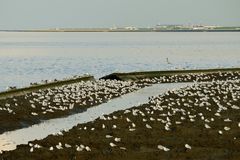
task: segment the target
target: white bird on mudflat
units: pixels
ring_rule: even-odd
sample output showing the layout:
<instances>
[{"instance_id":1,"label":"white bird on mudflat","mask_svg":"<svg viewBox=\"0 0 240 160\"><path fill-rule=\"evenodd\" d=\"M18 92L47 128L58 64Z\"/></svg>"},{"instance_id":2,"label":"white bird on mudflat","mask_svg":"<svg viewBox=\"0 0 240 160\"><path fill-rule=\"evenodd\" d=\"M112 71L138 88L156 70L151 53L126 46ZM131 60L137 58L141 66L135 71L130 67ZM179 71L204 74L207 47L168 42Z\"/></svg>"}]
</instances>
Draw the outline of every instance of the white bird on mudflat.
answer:
<instances>
[{"instance_id":1,"label":"white bird on mudflat","mask_svg":"<svg viewBox=\"0 0 240 160\"><path fill-rule=\"evenodd\" d=\"M112 138L114 136L108 135L104 136L107 138Z\"/></svg>"},{"instance_id":2,"label":"white bird on mudflat","mask_svg":"<svg viewBox=\"0 0 240 160\"><path fill-rule=\"evenodd\" d=\"M121 150L126 150L126 148L124 147L120 147Z\"/></svg>"},{"instance_id":3,"label":"white bird on mudflat","mask_svg":"<svg viewBox=\"0 0 240 160\"><path fill-rule=\"evenodd\" d=\"M87 146L85 147L86 151L90 152L91 150L89 146Z\"/></svg>"},{"instance_id":4,"label":"white bird on mudflat","mask_svg":"<svg viewBox=\"0 0 240 160\"><path fill-rule=\"evenodd\" d=\"M233 121L228 118L223 120L225 121L223 122L230 122Z\"/></svg>"},{"instance_id":5,"label":"white bird on mudflat","mask_svg":"<svg viewBox=\"0 0 240 160\"><path fill-rule=\"evenodd\" d=\"M120 142L121 140L121 138L116 138L118 137L114 138L115 143L116 142Z\"/></svg>"},{"instance_id":6,"label":"white bird on mudflat","mask_svg":"<svg viewBox=\"0 0 240 160\"><path fill-rule=\"evenodd\" d=\"M102 128L105 129L107 127L103 124L102 123Z\"/></svg>"},{"instance_id":7,"label":"white bird on mudflat","mask_svg":"<svg viewBox=\"0 0 240 160\"><path fill-rule=\"evenodd\" d=\"M126 118L127 122L131 122L131 121L128 117Z\"/></svg>"},{"instance_id":8,"label":"white bird on mudflat","mask_svg":"<svg viewBox=\"0 0 240 160\"><path fill-rule=\"evenodd\" d=\"M177 124L181 124L183 122L178 121L174 122Z\"/></svg>"},{"instance_id":9,"label":"white bird on mudflat","mask_svg":"<svg viewBox=\"0 0 240 160\"><path fill-rule=\"evenodd\" d=\"M135 123L133 123L131 124L134 129L136 127Z\"/></svg>"},{"instance_id":10,"label":"white bird on mudflat","mask_svg":"<svg viewBox=\"0 0 240 160\"><path fill-rule=\"evenodd\" d=\"M34 112L31 112L31 113L33 116L37 116L38 114Z\"/></svg>"},{"instance_id":11,"label":"white bird on mudflat","mask_svg":"<svg viewBox=\"0 0 240 160\"><path fill-rule=\"evenodd\" d=\"M205 124L205 128L210 129L211 127L207 124Z\"/></svg>"},{"instance_id":12,"label":"white bird on mudflat","mask_svg":"<svg viewBox=\"0 0 240 160\"><path fill-rule=\"evenodd\" d=\"M58 143L60 144L56 145L57 150L58 149L63 149L62 146L61 142Z\"/></svg>"},{"instance_id":13,"label":"white bird on mudflat","mask_svg":"<svg viewBox=\"0 0 240 160\"><path fill-rule=\"evenodd\" d=\"M231 129L230 128L225 126L224 129L225 130L227 131Z\"/></svg>"},{"instance_id":14,"label":"white bird on mudflat","mask_svg":"<svg viewBox=\"0 0 240 160\"><path fill-rule=\"evenodd\" d=\"M146 124L146 128L151 129L153 128L148 124Z\"/></svg>"},{"instance_id":15,"label":"white bird on mudflat","mask_svg":"<svg viewBox=\"0 0 240 160\"><path fill-rule=\"evenodd\" d=\"M84 149L79 146L76 146L76 150L78 151L82 151Z\"/></svg>"},{"instance_id":16,"label":"white bird on mudflat","mask_svg":"<svg viewBox=\"0 0 240 160\"><path fill-rule=\"evenodd\" d=\"M112 147L116 147L117 145L111 142L110 145Z\"/></svg>"},{"instance_id":17,"label":"white bird on mudflat","mask_svg":"<svg viewBox=\"0 0 240 160\"><path fill-rule=\"evenodd\" d=\"M41 148L41 146L37 144L36 144L32 147L37 148Z\"/></svg>"},{"instance_id":18,"label":"white bird on mudflat","mask_svg":"<svg viewBox=\"0 0 240 160\"><path fill-rule=\"evenodd\" d=\"M166 151L164 152L170 151L170 149L162 145L158 145L157 148L160 150Z\"/></svg>"},{"instance_id":19,"label":"white bird on mudflat","mask_svg":"<svg viewBox=\"0 0 240 160\"><path fill-rule=\"evenodd\" d=\"M185 148L187 149L191 149L192 148L189 144L185 144Z\"/></svg>"},{"instance_id":20,"label":"white bird on mudflat","mask_svg":"<svg viewBox=\"0 0 240 160\"><path fill-rule=\"evenodd\" d=\"M71 145L67 144L65 144L66 149L67 148L71 148Z\"/></svg>"},{"instance_id":21,"label":"white bird on mudflat","mask_svg":"<svg viewBox=\"0 0 240 160\"><path fill-rule=\"evenodd\" d=\"M129 131L132 132L136 130L135 128L129 128Z\"/></svg>"},{"instance_id":22,"label":"white bird on mudflat","mask_svg":"<svg viewBox=\"0 0 240 160\"><path fill-rule=\"evenodd\" d=\"M35 108L37 107L33 104L31 104L32 109L33 108Z\"/></svg>"}]
</instances>

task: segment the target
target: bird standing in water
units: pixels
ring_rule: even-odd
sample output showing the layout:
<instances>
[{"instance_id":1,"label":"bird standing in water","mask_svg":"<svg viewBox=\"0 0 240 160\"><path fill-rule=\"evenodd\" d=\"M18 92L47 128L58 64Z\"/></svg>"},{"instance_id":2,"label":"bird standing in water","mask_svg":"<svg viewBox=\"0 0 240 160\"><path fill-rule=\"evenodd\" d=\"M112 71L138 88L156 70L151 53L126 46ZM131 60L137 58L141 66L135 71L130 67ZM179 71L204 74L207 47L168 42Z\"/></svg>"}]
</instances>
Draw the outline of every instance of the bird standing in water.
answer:
<instances>
[{"instance_id":1,"label":"bird standing in water","mask_svg":"<svg viewBox=\"0 0 240 160\"><path fill-rule=\"evenodd\" d=\"M166 58L167 63L170 64L172 63L170 63L168 58Z\"/></svg>"}]
</instances>

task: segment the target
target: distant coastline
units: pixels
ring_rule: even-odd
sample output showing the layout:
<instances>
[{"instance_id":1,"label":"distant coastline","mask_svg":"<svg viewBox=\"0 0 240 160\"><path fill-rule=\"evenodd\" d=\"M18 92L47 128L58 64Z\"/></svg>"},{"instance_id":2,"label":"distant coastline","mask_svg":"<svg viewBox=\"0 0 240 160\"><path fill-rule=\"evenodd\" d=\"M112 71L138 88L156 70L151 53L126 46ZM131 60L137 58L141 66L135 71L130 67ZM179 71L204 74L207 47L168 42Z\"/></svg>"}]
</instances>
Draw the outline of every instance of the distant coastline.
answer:
<instances>
[{"instance_id":1,"label":"distant coastline","mask_svg":"<svg viewBox=\"0 0 240 160\"><path fill-rule=\"evenodd\" d=\"M86 30L63 30L59 31L53 30L0 30L0 32L240 32L240 30L139 30L135 31L123 30L111 31L113 30L93 30L95 29L91 30L90 29Z\"/></svg>"},{"instance_id":2,"label":"distant coastline","mask_svg":"<svg viewBox=\"0 0 240 160\"><path fill-rule=\"evenodd\" d=\"M5 32L240 32L240 27L231 27L213 26L193 25L189 26L179 25L158 25L154 27L143 28L139 28L132 26L126 27L122 27L102 28L62 28L42 29L32 29L26 30L22 29L16 30L0 30L0 31Z\"/></svg>"}]
</instances>

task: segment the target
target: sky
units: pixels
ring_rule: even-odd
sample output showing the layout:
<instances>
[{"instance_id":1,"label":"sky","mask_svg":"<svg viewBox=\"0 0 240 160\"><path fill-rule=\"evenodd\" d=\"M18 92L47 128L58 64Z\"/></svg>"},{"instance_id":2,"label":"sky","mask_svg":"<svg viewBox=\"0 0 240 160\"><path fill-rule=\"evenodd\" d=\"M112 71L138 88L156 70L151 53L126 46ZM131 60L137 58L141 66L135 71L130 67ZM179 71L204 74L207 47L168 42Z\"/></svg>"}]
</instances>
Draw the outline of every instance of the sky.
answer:
<instances>
[{"instance_id":1,"label":"sky","mask_svg":"<svg viewBox=\"0 0 240 160\"><path fill-rule=\"evenodd\" d=\"M88 27L92 28L101 27L124 26L130 26L145 27L154 26L157 24L203 24L227 26L240 26L240 0L0 0L0 29L30 29L53 28L83 28Z\"/></svg>"}]
</instances>

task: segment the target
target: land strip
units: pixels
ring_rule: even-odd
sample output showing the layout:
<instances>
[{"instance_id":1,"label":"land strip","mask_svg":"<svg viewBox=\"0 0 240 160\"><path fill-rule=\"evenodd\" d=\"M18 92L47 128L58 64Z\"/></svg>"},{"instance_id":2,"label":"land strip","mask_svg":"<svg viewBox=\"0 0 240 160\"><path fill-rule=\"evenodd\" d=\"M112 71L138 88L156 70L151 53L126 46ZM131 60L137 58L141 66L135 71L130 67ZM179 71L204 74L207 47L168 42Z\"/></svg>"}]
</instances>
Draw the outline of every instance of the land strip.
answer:
<instances>
[{"instance_id":1,"label":"land strip","mask_svg":"<svg viewBox=\"0 0 240 160\"><path fill-rule=\"evenodd\" d=\"M162 95L150 98L148 103L125 110L115 112L111 114L102 116L92 122L77 125L68 131L64 131L56 135L49 135L46 139L32 141L27 145L19 145L15 151L5 152L0 156L1 159L22 159L26 160L37 159L87 159L91 160L110 159L200 159L216 159L223 160L227 159L236 160L240 157L240 141L239 133L240 121L239 117L240 103L240 80L233 81L214 81L207 83L198 84L177 90L171 90Z\"/></svg>"}]
</instances>

